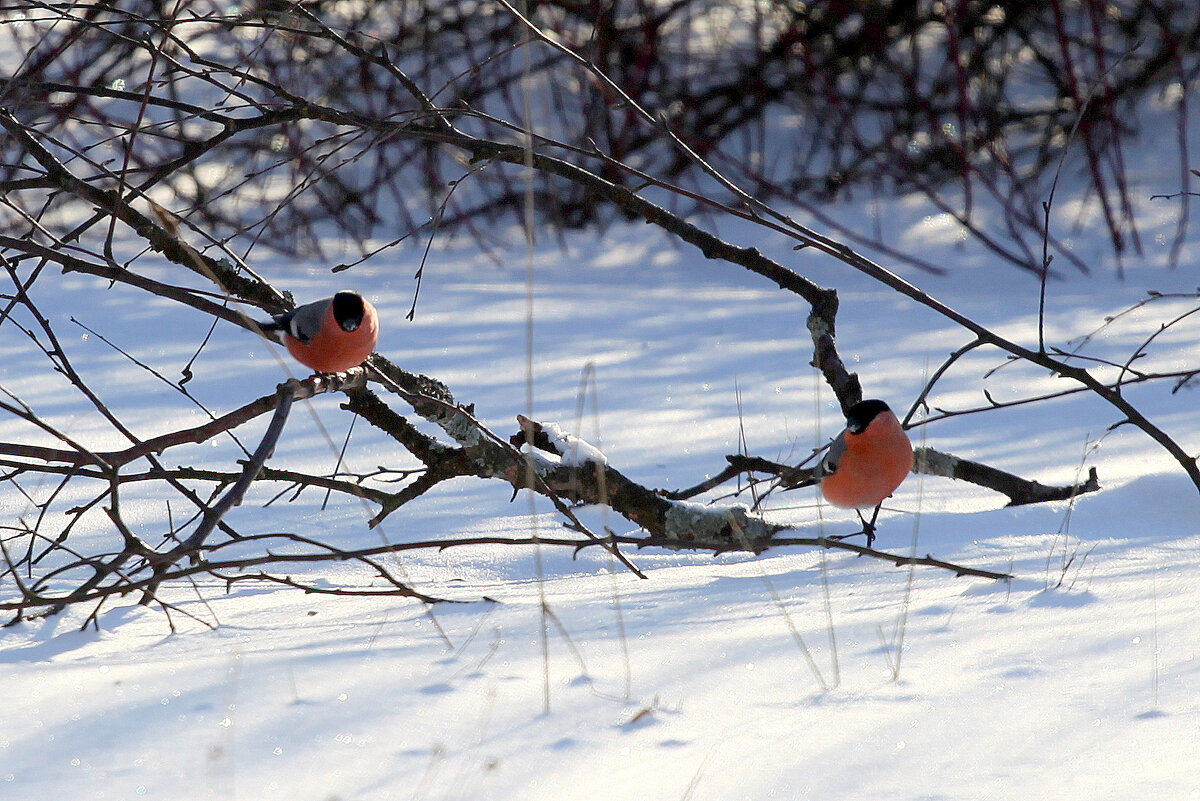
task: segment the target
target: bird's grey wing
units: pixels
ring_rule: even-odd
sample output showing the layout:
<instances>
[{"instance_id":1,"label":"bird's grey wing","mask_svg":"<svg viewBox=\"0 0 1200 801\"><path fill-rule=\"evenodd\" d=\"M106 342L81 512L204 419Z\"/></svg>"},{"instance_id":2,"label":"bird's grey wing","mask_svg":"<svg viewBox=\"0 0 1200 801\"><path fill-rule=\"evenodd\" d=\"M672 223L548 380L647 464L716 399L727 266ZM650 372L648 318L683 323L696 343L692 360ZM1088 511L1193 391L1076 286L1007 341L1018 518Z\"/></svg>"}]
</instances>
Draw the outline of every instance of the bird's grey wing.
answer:
<instances>
[{"instance_id":1,"label":"bird's grey wing","mask_svg":"<svg viewBox=\"0 0 1200 801\"><path fill-rule=\"evenodd\" d=\"M278 318L280 322L291 336L304 344L308 344L320 329L329 301L323 300L303 305L297 308L285 318Z\"/></svg>"},{"instance_id":2,"label":"bird's grey wing","mask_svg":"<svg viewBox=\"0 0 1200 801\"><path fill-rule=\"evenodd\" d=\"M818 479L835 473L846 448L844 429L831 444L814 472L814 477Z\"/></svg>"}]
</instances>

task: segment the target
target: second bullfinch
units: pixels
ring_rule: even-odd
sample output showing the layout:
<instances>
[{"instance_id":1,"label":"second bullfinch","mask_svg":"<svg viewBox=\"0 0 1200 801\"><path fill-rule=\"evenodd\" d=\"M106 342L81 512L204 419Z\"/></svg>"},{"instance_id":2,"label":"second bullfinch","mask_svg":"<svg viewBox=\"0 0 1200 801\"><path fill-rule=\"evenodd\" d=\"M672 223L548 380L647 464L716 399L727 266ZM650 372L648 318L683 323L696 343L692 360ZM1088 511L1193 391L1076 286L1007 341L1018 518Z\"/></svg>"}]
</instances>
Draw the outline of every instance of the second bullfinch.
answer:
<instances>
[{"instance_id":1,"label":"second bullfinch","mask_svg":"<svg viewBox=\"0 0 1200 801\"><path fill-rule=\"evenodd\" d=\"M853 406L847 414L847 427L831 444L815 473L825 499L833 505L845 508L867 508L877 506L897 489L913 467L913 450L909 439L896 416L883 400L864 400Z\"/></svg>"},{"instance_id":2,"label":"second bullfinch","mask_svg":"<svg viewBox=\"0 0 1200 801\"><path fill-rule=\"evenodd\" d=\"M344 371L359 365L374 351L378 338L378 316L372 304L355 291L340 291L332 297L299 306L291 312L275 317L271 322L258 324L264 332L279 332L281 341L296 360L318 372L330 373Z\"/></svg>"}]
</instances>

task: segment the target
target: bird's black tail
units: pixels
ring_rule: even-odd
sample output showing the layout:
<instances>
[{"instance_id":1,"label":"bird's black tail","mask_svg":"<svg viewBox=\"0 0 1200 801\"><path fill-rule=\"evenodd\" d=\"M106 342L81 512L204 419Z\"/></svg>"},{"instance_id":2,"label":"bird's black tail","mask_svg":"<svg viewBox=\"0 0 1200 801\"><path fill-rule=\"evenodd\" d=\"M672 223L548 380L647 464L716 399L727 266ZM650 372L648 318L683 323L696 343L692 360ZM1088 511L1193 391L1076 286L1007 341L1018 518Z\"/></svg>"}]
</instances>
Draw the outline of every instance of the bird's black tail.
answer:
<instances>
[{"instance_id":1,"label":"bird's black tail","mask_svg":"<svg viewBox=\"0 0 1200 801\"><path fill-rule=\"evenodd\" d=\"M269 339L281 344L285 344L285 333L287 329L287 320L273 319L269 321L254 320L255 323L263 334Z\"/></svg>"}]
</instances>

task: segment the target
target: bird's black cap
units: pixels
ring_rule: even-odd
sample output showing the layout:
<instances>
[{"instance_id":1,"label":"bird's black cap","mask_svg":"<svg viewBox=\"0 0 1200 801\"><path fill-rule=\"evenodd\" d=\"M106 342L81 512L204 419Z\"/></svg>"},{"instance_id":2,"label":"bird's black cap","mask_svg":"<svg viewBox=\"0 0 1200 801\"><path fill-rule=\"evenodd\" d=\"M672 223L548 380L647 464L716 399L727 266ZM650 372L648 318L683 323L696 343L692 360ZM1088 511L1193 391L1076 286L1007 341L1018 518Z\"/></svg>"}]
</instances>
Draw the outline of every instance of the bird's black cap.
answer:
<instances>
[{"instance_id":1,"label":"bird's black cap","mask_svg":"<svg viewBox=\"0 0 1200 801\"><path fill-rule=\"evenodd\" d=\"M365 312L364 301L359 293L352 291L339 291L334 296L332 301L334 317L343 330L349 332L355 331L362 323Z\"/></svg>"},{"instance_id":2,"label":"bird's black cap","mask_svg":"<svg viewBox=\"0 0 1200 801\"><path fill-rule=\"evenodd\" d=\"M862 400L851 408L847 414L847 430L852 433L857 434L861 433L865 430L875 417L884 412L889 412L890 408L886 402L876 399Z\"/></svg>"}]
</instances>

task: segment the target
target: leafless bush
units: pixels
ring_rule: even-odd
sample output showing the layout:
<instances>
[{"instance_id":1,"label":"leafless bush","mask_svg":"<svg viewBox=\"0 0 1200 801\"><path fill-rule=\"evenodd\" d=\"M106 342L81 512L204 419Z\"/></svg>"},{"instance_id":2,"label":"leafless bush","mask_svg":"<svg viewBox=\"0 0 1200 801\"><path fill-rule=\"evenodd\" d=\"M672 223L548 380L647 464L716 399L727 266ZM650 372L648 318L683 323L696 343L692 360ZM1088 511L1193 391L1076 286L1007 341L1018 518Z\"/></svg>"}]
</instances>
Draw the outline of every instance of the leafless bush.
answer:
<instances>
[{"instance_id":1,"label":"leafless bush","mask_svg":"<svg viewBox=\"0 0 1200 801\"><path fill-rule=\"evenodd\" d=\"M1129 112L1150 93L1168 92L1178 109L1181 191L1187 190L1187 91L1200 65L1200 8L1173 0L1050 2L796 2L703 0L529 3L530 19L564 46L526 50L524 24L501 3L472 0L375 0L371 2L125 2L16 4L4 12L19 62L0 92L6 107L126 182L170 200L175 211L221 240L249 234L250 242L299 253L321 248L325 221L353 243L400 239L434 219L443 232L459 227L486 241L489 221L523 215L523 187L514 168L465 169L435 138L396 136L389 125L438 128L422 96L466 134L515 142L521 126L572 146L558 156L631 188L640 181L616 165L595 162L596 152L707 196L724 191L688 155L642 120L633 103L661 119L700 157L760 199L781 198L801 205L843 236L898 257L876 233L838 229L819 204L852 191L923 193L1001 257L1030 271L1041 270L1041 201L1066 143L1081 154L1088 190L1095 193L1116 253L1141 248L1128 194L1122 145L1138 116ZM537 188L539 214L566 227L601 222L614 212L577 183L541 174ZM1005 225L979 229L978 208L1002 208ZM302 104L336 108L337 115L295 114ZM578 70L577 57L592 63L612 84ZM1051 237L1052 248L1082 270L1087 267ZM8 180L30 177L8 158ZM686 197L669 193L661 197L686 212ZM345 129L346 118L386 122Z\"/></svg>"},{"instance_id":2,"label":"leafless bush","mask_svg":"<svg viewBox=\"0 0 1200 801\"><path fill-rule=\"evenodd\" d=\"M935 382L964 353L984 347L1063 376L1075 390L1098 396L1172 454L1200 489L1196 462L1122 395L1125 384L1188 378L1124 369L1115 379L1096 376L1075 352L1015 343L939 302L835 238L797 223L744 190L696 148L703 129L679 134L606 73L616 55L575 53L566 28L554 35L506 6L477 6L468 27L460 5L323 3L255 7L233 16L205 2L21 5L20 66L3 83L0 262L7 288L0 292L0 324L31 340L44 357L44 375L60 380L95 424L127 444L103 451L77 439L3 386L0 411L52 445L0 442L0 490L24 495L30 513L0 523L0 608L19 620L87 602L98 612L110 599L130 594L170 610L159 589L203 574L226 582L259 581L336 594L381 593L427 600L384 555L487 543L530 545L531 538L436 538L343 547L299 534L238 531L225 517L255 482L330 490L372 505L374 526L454 477L470 476L539 494L554 504L568 533L536 542L569 548L601 547L635 573L628 547L761 550L786 543L843 548L905 564L925 564L974 575L1000 575L927 557L904 557L825 538L796 538L755 509L700 506L683 501L714 484L671 493L641 486L601 459L564 460L563 437L535 421L518 418L511 438L490 431L438 380L408 373L378 355L346 374L312 377L228 410L205 411L209 422L149 436L129 426L73 364L56 321L44 314L35 296L53 290L60 271L104 285L115 282L174 304L180 316L257 331L231 300L275 314L291 308L292 298L253 268L252 252L266 241L309 250L321 242L323 219L360 238L380 219L385 202L394 213L412 212L413 170L446 191L425 201L434 227L508 205L518 170L534 170L546 201L568 199L655 224L688 247L766 278L808 303L814 363L844 409L862 398L860 380L841 361L835 340L838 294L752 249L735 246L648 198L645 189L716 215L751 221L796 244L825 253L961 326L971 340L931 378ZM403 449L405 464L384 465L389 483L372 476L318 476L271 462L270 454L294 399L340 391L345 406ZM919 467L1000 490L1015 504L1062 498L1097 488L1095 474L1077 486L1051 488L927 449ZM160 457L192 443L213 441L268 413L274 421L253 449L236 439L238 456L222 469L174 464ZM308 584L290 577L289 565L351 559L373 569L380 583L369 589ZM607 137L567 126L560 115L527 127L524 100L568 89ZM153 537L131 525L122 505L131 493L148 493L176 511ZM639 529L627 535L591 531L574 513L576 504L605 504ZM806 468L732 456L727 478L749 472L801 483ZM439 65L412 53L436 34L458 42L455 60ZM732 199L671 185L685 167ZM107 537L80 540L74 530L84 515L103 515ZM191 374L170 380L146 370L145 382L187 394ZM611 152L626 126L647 142L629 151ZM660 10L669 15L717 8L685 3ZM411 410L433 434L405 419L388 401ZM50 488L34 497L23 489L32 476ZM538 7L564 21L573 5ZM176 266L168 281L153 271L164 259Z\"/></svg>"}]
</instances>

